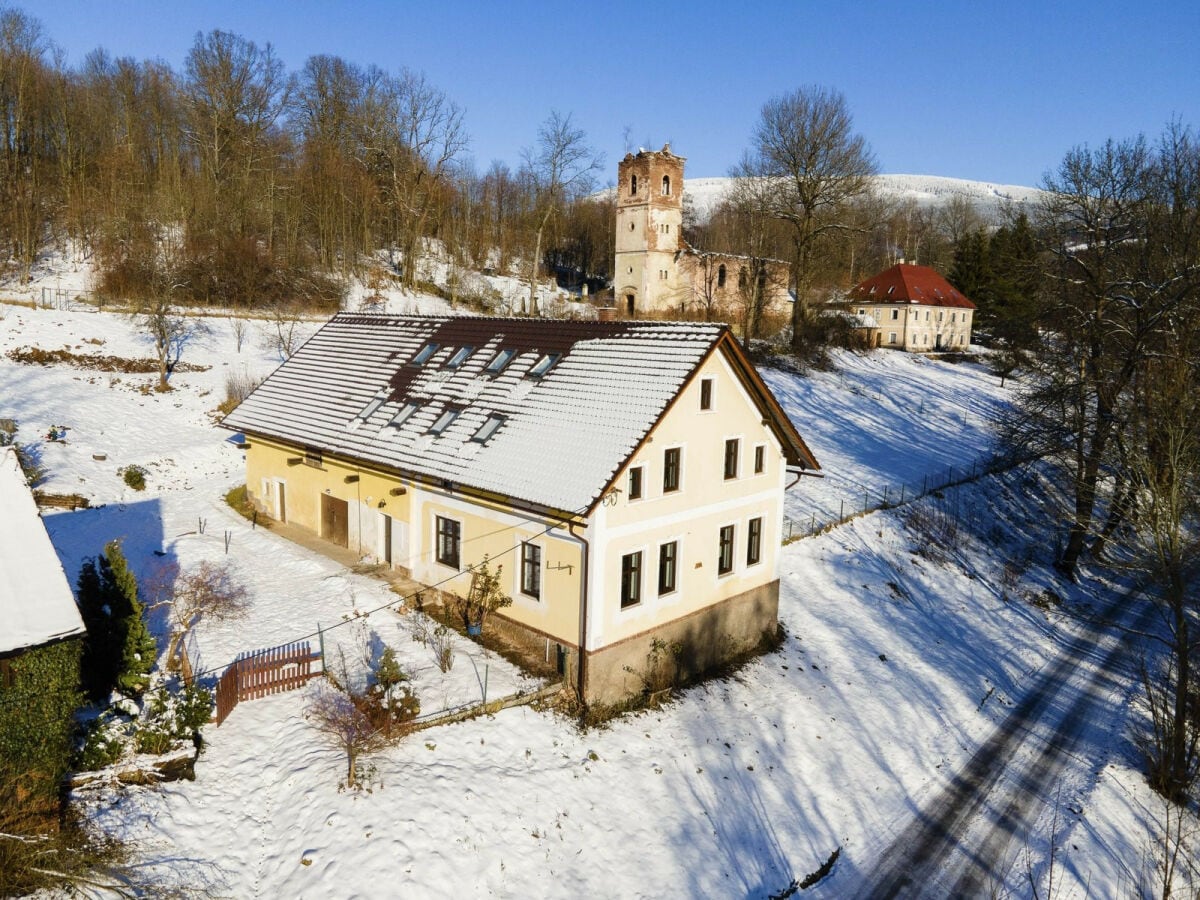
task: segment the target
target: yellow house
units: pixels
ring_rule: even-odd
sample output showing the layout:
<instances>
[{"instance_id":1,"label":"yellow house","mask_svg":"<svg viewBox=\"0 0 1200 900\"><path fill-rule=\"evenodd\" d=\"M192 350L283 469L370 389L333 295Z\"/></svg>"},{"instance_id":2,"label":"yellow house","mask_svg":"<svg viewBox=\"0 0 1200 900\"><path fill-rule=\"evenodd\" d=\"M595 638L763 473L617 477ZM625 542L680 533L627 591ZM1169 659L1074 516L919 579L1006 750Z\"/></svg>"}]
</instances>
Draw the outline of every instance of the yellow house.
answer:
<instances>
[{"instance_id":1,"label":"yellow house","mask_svg":"<svg viewBox=\"0 0 1200 900\"><path fill-rule=\"evenodd\" d=\"M586 702L618 700L642 686L626 668L644 669L654 638L681 645L680 674L691 677L755 646L776 626L783 495L798 473L820 467L725 325L625 321L601 322L473 317L408 317L338 314L223 421L247 437L247 489L262 510L446 590L466 591L472 567L486 556L503 566L505 585L515 602L488 620L557 663Z\"/></svg>"},{"instance_id":2,"label":"yellow house","mask_svg":"<svg viewBox=\"0 0 1200 900\"><path fill-rule=\"evenodd\" d=\"M847 301L851 312L870 325L873 345L916 352L965 350L970 346L975 305L931 267L900 263L859 283L848 294Z\"/></svg>"}]
</instances>

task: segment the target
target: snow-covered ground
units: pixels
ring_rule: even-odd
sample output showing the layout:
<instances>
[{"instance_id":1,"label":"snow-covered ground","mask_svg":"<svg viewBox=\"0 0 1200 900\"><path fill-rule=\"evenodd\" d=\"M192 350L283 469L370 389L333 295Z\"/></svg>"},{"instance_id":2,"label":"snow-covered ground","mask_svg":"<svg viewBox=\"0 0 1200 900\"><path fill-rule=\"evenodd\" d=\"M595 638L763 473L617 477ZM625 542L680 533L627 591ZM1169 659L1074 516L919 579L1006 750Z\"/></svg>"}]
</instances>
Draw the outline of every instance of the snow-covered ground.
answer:
<instances>
[{"instance_id":1,"label":"snow-covered ground","mask_svg":"<svg viewBox=\"0 0 1200 900\"><path fill-rule=\"evenodd\" d=\"M727 678L690 689L670 705L585 732L559 716L525 707L421 733L375 757L371 793L336 790L344 763L304 719L306 690L245 703L220 728L209 726L195 781L86 794L79 799L96 823L133 843L141 877L211 896L375 897L380 896L766 896L813 871L838 847L843 852L832 874L812 893L848 897L890 841L981 741L1073 626L1067 614L1028 602L1047 588L1084 603L1087 590L1064 587L1049 575L1044 482L1034 470L1015 471L921 501L953 512L962 525L957 541L939 549L910 526L911 507L871 514L785 548L780 615L788 633L784 646ZM241 650L292 640L394 599L382 582L346 570L232 514L221 497L242 479L242 454L212 422L228 373L267 371L276 361L263 325L238 354L229 320L212 317L209 333L189 346L183 360L211 368L175 375L170 393L146 391L154 377L16 364L4 354L26 346L130 356L150 355L125 316L79 310L36 310L0 303L0 417L19 420L18 438L41 453L46 491L84 494L103 508L44 516L69 577L110 538L123 537L130 560L142 575L172 556L185 566L228 559L253 592L254 608L246 620L202 627L198 642L205 665L217 667ZM916 481L971 462L991 445L991 426L1011 397L985 369L884 351L838 357L839 371L803 378L772 370L763 373L825 469L825 480L801 479L786 501L792 517L829 513L865 485ZM1054 844L1058 896L1127 896L1152 862L1154 823L1161 810L1141 778L1129 734L1115 722L1103 757L1074 759L1062 779L1059 816L1044 815L1037 834L1017 836L1039 878ZM461 641L452 672L443 675L393 612L382 612L334 629L349 653L360 628L397 648L427 712L475 698L485 668L493 698L530 684L507 663ZM150 470L146 492L132 492L116 470L132 462ZM1010 875L1014 896L1028 895L1022 857ZM51 425L67 425L66 444L41 441Z\"/></svg>"}]
</instances>

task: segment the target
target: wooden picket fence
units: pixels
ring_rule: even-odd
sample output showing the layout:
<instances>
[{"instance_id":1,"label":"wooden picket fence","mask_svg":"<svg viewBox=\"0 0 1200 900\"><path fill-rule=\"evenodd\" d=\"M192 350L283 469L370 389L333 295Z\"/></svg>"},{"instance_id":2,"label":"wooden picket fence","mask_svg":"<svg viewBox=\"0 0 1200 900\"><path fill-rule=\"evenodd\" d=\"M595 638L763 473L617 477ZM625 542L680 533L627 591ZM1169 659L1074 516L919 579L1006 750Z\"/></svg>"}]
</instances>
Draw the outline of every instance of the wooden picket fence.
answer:
<instances>
[{"instance_id":1,"label":"wooden picket fence","mask_svg":"<svg viewBox=\"0 0 1200 900\"><path fill-rule=\"evenodd\" d=\"M220 725L239 702L300 688L311 678L322 673L322 668L313 665L321 660L321 655L312 653L309 642L299 642L244 653L228 666L218 681L216 701L216 725Z\"/></svg>"}]
</instances>

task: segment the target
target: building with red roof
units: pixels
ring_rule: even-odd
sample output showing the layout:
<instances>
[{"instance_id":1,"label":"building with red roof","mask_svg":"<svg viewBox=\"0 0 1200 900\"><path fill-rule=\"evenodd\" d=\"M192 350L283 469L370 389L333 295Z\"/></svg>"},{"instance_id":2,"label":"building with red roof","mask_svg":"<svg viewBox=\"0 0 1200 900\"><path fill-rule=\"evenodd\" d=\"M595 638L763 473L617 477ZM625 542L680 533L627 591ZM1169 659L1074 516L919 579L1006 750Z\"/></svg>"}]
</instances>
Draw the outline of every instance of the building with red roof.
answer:
<instances>
[{"instance_id":1,"label":"building with red roof","mask_svg":"<svg viewBox=\"0 0 1200 900\"><path fill-rule=\"evenodd\" d=\"M875 341L876 345L917 352L966 349L971 344L971 330L975 304L951 285L935 270L929 267L901 263L861 282L850 291L847 299L853 313L874 318L879 330Z\"/></svg>"}]
</instances>

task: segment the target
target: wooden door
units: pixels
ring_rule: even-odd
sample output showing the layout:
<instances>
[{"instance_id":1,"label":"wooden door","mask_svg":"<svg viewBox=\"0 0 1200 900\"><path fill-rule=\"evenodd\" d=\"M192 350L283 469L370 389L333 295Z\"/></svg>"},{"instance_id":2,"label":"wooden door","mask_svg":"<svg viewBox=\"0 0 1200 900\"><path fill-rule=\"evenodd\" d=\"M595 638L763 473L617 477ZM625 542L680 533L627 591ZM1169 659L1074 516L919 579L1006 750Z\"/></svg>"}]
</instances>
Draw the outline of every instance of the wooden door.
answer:
<instances>
[{"instance_id":1,"label":"wooden door","mask_svg":"<svg viewBox=\"0 0 1200 900\"><path fill-rule=\"evenodd\" d=\"M325 539L344 547L348 547L348 502L327 494L322 494L321 508L322 520L322 535Z\"/></svg>"},{"instance_id":2,"label":"wooden door","mask_svg":"<svg viewBox=\"0 0 1200 900\"><path fill-rule=\"evenodd\" d=\"M393 561L393 530L392 526L393 520L391 516L386 514L381 514L383 522L382 534L383 548L383 556L384 562L390 566Z\"/></svg>"},{"instance_id":3,"label":"wooden door","mask_svg":"<svg viewBox=\"0 0 1200 900\"><path fill-rule=\"evenodd\" d=\"M285 482L277 482L277 519L282 523L286 523Z\"/></svg>"}]
</instances>

